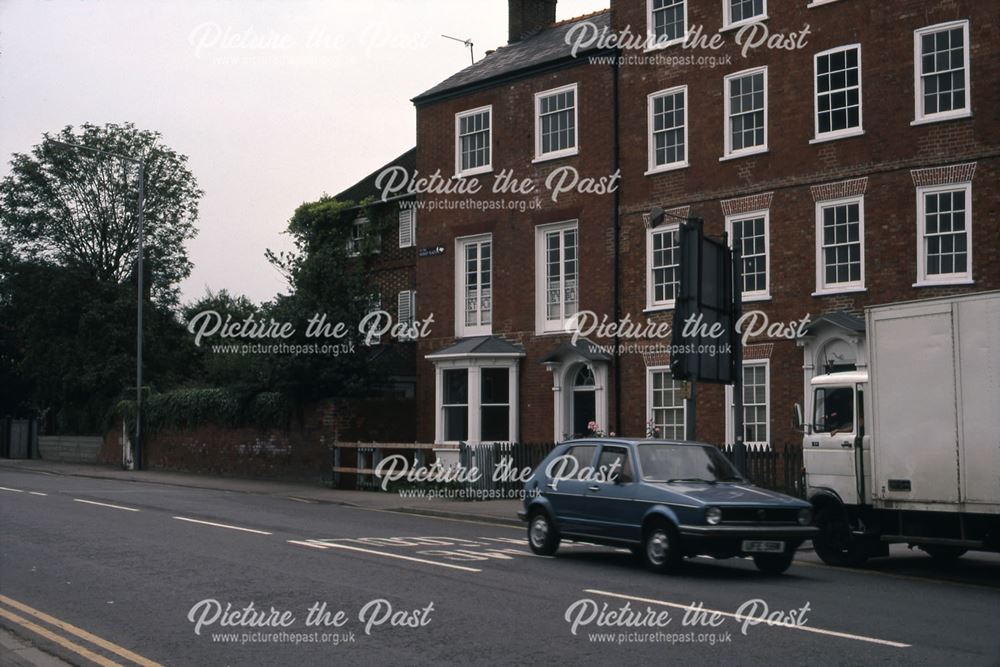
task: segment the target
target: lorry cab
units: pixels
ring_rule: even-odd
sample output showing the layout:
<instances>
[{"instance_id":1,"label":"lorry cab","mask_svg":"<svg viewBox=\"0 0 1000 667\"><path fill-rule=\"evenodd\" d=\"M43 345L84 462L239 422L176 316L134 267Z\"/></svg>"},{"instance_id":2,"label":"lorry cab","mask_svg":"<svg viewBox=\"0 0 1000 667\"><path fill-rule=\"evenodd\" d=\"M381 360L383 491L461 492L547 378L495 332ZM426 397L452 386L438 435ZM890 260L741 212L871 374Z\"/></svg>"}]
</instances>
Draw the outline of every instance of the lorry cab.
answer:
<instances>
[{"instance_id":1,"label":"lorry cab","mask_svg":"<svg viewBox=\"0 0 1000 667\"><path fill-rule=\"evenodd\" d=\"M867 373L853 371L824 374L811 379L811 414L805 416L803 446L804 465L808 473L808 497L832 493L842 504L863 505L871 485L871 448L870 437L865 431Z\"/></svg>"}]
</instances>

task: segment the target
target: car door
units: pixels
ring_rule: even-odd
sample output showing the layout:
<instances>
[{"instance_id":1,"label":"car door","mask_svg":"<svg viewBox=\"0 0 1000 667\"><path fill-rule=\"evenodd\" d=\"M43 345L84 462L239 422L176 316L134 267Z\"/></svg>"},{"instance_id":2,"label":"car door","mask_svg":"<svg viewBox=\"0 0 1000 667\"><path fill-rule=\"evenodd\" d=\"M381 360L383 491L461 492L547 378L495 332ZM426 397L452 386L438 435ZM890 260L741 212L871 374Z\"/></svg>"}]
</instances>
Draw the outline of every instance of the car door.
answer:
<instances>
[{"instance_id":1,"label":"car door","mask_svg":"<svg viewBox=\"0 0 1000 667\"><path fill-rule=\"evenodd\" d=\"M626 540L637 540L641 521L642 505L635 501L638 487L634 457L631 447L625 445L609 444L601 447L596 466L600 478L587 484L586 493L583 500L585 505L584 518L587 532L607 539Z\"/></svg>"},{"instance_id":2,"label":"car door","mask_svg":"<svg viewBox=\"0 0 1000 667\"><path fill-rule=\"evenodd\" d=\"M588 486L591 482L581 480L572 472L594 467L599 446L595 443L580 443L569 447L563 456L568 456L575 460L575 466L571 465L564 470L568 474L573 474L572 478L564 479L548 479L544 493L550 502L561 532L587 532L587 525L583 518L585 508L584 497ZM559 466L551 466L554 473Z\"/></svg>"}]
</instances>

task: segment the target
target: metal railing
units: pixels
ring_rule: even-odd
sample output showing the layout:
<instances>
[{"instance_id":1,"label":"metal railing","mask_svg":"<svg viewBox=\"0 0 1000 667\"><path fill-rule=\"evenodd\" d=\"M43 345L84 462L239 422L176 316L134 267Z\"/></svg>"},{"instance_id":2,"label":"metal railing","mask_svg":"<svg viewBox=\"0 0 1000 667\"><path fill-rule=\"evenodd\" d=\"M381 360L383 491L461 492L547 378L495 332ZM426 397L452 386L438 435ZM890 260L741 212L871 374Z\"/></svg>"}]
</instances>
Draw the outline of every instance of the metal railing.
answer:
<instances>
[{"instance_id":1,"label":"metal railing","mask_svg":"<svg viewBox=\"0 0 1000 667\"><path fill-rule=\"evenodd\" d=\"M457 446L458 463L465 469L476 468L480 474L476 482L467 482L464 486L472 491L514 494L523 489L525 475L523 471L533 469L553 450L557 443L522 443L498 442L471 444L463 443ZM435 450L446 449L441 445L410 443L336 443L331 450L334 488L380 489L380 481L374 476L374 470L385 456L396 453L404 454L413 465L428 465ZM795 445L776 449L748 448L746 454L746 475L754 485L799 497L805 497L805 482L801 447ZM734 457L732 448L722 448L723 452L731 462Z\"/></svg>"},{"instance_id":2,"label":"metal railing","mask_svg":"<svg viewBox=\"0 0 1000 667\"><path fill-rule=\"evenodd\" d=\"M793 445L778 449L746 448L746 475L752 483L760 487L804 498L806 493L802 452L801 446ZM724 448L723 452L730 461L734 463L734 452L732 448Z\"/></svg>"},{"instance_id":3,"label":"metal railing","mask_svg":"<svg viewBox=\"0 0 1000 667\"><path fill-rule=\"evenodd\" d=\"M499 442L497 443L482 443L471 445L465 443L459 444L459 463L466 468L476 467L481 474L478 480L467 485L470 490L514 494L523 489L526 477L525 470L533 470L555 447L556 443L521 443Z\"/></svg>"}]
</instances>

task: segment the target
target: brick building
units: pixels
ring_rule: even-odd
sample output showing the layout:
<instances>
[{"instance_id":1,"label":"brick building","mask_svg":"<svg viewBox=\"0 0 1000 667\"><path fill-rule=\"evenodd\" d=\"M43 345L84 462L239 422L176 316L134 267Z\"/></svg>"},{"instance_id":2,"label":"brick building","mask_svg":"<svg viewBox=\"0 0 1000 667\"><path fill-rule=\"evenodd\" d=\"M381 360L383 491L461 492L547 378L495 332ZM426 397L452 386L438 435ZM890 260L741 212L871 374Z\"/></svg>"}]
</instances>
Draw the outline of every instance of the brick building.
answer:
<instances>
[{"instance_id":1,"label":"brick building","mask_svg":"<svg viewBox=\"0 0 1000 667\"><path fill-rule=\"evenodd\" d=\"M386 170L396 168L410 172L415 168L416 149L412 148L335 196L336 201L350 202L354 215L349 243L349 254L371 253L375 256L369 267L371 285L370 310L384 310L394 321L413 324L416 314L416 212L412 206L413 196L402 194L384 199L377 184L379 175ZM416 389L415 342L385 335L370 349L369 362L378 366L387 380L383 395L405 399L414 399Z\"/></svg>"},{"instance_id":2,"label":"brick building","mask_svg":"<svg viewBox=\"0 0 1000 667\"><path fill-rule=\"evenodd\" d=\"M793 340L774 332L753 336L744 349L745 440L778 448L800 441L791 426L791 411L812 376L829 369L865 368L863 308L868 305L1000 288L1000 165L1000 22L993 2L915 0L724 0L612 0L609 11L556 24L553 0L510 0L510 43L417 97L417 172L482 182L481 193L421 194L421 238L446 252L416 261L420 317L434 313L434 337L419 341L417 355L417 434L422 441L549 440L584 431L592 419L603 429L642 436L650 419L664 436L732 442L730 398L722 387L698 385L695 409L666 371L668 356L650 346L668 339L620 340L648 345L638 351L569 344L565 323L578 310L644 323L671 322L676 285L676 217L703 217L709 235L738 235L744 248L744 309L799 331ZM601 179L621 170L614 192L570 192L553 201L546 180L571 166L583 178ZM533 194L494 193L489 188L506 170L536 186ZM617 41L591 40L574 54L573 38L601 33L621 36ZM648 213L657 206L669 213L653 228Z\"/></svg>"}]
</instances>

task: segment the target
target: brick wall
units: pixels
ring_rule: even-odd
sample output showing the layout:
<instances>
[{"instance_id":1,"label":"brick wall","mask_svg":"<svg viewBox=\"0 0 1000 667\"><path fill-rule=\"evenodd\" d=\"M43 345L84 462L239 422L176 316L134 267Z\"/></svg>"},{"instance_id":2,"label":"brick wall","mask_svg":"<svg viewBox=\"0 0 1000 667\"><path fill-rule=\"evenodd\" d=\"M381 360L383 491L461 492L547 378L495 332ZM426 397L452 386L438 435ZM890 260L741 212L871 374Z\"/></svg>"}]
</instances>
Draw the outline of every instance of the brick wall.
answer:
<instances>
[{"instance_id":1,"label":"brick wall","mask_svg":"<svg viewBox=\"0 0 1000 667\"><path fill-rule=\"evenodd\" d=\"M843 309L859 315L868 305L1000 288L1000 196L995 186L1000 175L1000 28L993 3L972 1L845 0L808 9L806 0L771 1L767 25L771 33L791 34L808 24L811 31L804 50L754 49L744 58L731 31L723 34L727 46L709 54L732 62L718 67L694 64L624 64L620 76L622 185L620 194L622 310L634 319L646 319L646 215L653 206L704 218L709 235L722 236L726 213L746 212L764 204L769 208L770 300L746 306L764 311L772 321L788 322ZM418 353L418 437L434 439L434 369L422 356L449 344L454 330L454 237L490 231L494 233L495 279L494 332L523 344L528 352L521 366L521 440L548 439L553 429L551 377L537 361L557 340L534 336L534 228L538 223L580 218L582 308L611 314L612 197L579 197L531 213L427 213L421 220L422 243L445 245L446 255L417 261L421 316L433 311L437 338L421 342ZM583 63L576 67L535 76L418 108L418 170L449 175L454 171L454 113L492 103L494 171L509 167L538 181L562 161L575 164L583 171L611 171L611 68ZM973 286L914 287L917 277L916 185L972 175ZM920 28L960 18L970 20L972 118L911 126L914 116L913 31ZM816 203L838 195L864 193L864 264L866 291L813 297L816 285ZM864 135L812 144L814 135L813 58L817 52L860 42ZM768 68L768 153L724 161L723 76L765 64ZM572 82L580 82L580 156L534 166L532 93ZM647 95L681 84L688 86L689 167L647 176ZM803 353L793 340L761 338L752 342L769 344L771 441L779 446L801 440L791 429L791 404L802 400ZM646 361L640 353L621 357L622 424L608 424L620 433L642 435L646 416ZM698 438L719 442L726 436L723 388L703 385L698 388ZM611 0L613 22L617 29L645 35L646 0ZM717 0L688 0L689 21L711 36L722 26L722 3ZM675 46L656 53L669 56L701 55ZM672 321L672 311L648 314L655 321Z\"/></svg>"},{"instance_id":2,"label":"brick wall","mask_svg":"<svg viewBox=\"0 0 1000 667\"><path fill-rule=\"evenodd\" d=\"M434 366L423 357L455 341L455 238L488 232L493 233L493 333L525 347L526 355L520 365L520 438L525 441L550 441L552 437L552 377L539 361L566 337L535 334L535 226L545 223L578 220L580 264L580 308L603 313L611 312L612 272L612 249L609 241L614 209L611 196L565 194L552 203L544 184L551 171L568 164L576 168L582 177L604 177L613 173L611 67L581 65L517 81L512 84L418 107L417 170L427 176L439 169L446 178L455 172L455 113L489 104L493 105L493 173L475 177L484 182L479 199L519 200L511 195L491 193L494 176L504 169L512 169L517 178L532 178L537 192L524 200L543 199L541 211L420 211L420 245L444 245L446 254L417 260L418 317L434 313L434 337L422 340L418 346L417 431L421 442L434 440ZM577 82L578 87L580 155L534 164L534 93ZM421 199L463 199L467 197L427 195Z\"/></svg>"},{"instance_id":3,"label":"brick wall","mask_svg":"<svg viewBox=\"0 0 1000 667\"><path fill-rule=\"evenodd\" d=\"M224 475L317 480L330 476L330 448L335 440L374 442L414 442L414 404L412 400L367 399L326 401L304 407L286 428L264 429L207 424L189 428L160 429L147 435L144 444L144 465L148 468ZM99 455L99 462L119 466L122 455L122 424L117 420L104 436Z\"/></svg>"}]
</instances>

